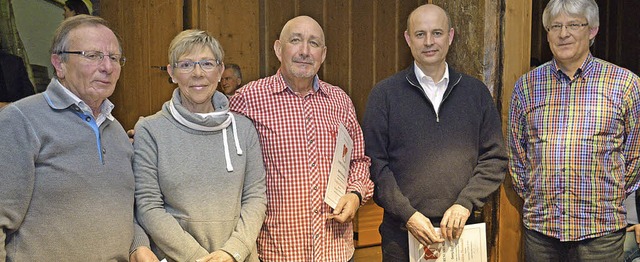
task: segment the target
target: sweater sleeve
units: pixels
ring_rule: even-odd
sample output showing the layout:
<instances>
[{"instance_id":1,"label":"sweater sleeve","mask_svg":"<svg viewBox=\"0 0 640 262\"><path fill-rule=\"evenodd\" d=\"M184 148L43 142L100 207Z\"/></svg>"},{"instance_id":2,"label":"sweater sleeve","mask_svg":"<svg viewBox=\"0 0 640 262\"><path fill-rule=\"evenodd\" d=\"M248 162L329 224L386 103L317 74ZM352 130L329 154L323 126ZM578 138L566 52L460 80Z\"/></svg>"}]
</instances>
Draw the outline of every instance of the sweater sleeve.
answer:
<instances>
[{"instance_id":1,"label":"sweater sleeve","mask_svg":"<svg viewBox=\"0 0 640 262\"><path fill-rule=\"evenodd\" d=\"M133 167L136 184L135 196L137 217L138 221L151 237L155 244L168 256L177 261L193 261L197 259L210 253L196 241L189 233L182 229L179 223L171 214L167 212L164 206L163 196L158 181L158 158L157 145L152 135L146 125L144 118L135 126L135 135Z\"/></svg>"},{"instance_id":2,"label":"sweater sleeve","mask_svg":"<svg viewBox=\"0 0 640 262\"><path fill-rule=\"evenodd\" d=\"M27 212L34 188L35 174L35 160L38 155L39 141L25 117L20 110L11 104L0 111L0 154L0 250L0 261L4 262L7 258L7 253L5 246L8 236L19 229Z\"/></svg>"},{"instance_id":3,"label":"sweater sleeve","mask_svg":"<svg viewBox=\"0 0 640 262\"><path fill-rule=\"evenodd\" d=\"M142 227L138 223L136 218L134 217L133 225L134 227L134 238L129 252L130 254L134 251L139 247L143 246L151 248L150 247L150 242L148 237L146 233Z\"/></svg>"},{"instance_id":4,"label":"sweater sleeve","mask_svg":"<svg viewBox=\"0 0 640 262\"><path fill-rule=\"evenodd\" d=\"M478 152L478 161L473 171L473 175L469 180L466 186L460 193L455 203L459 204L470 210L474 207L482 207L489 197L500 185L504 180L507 167L507 158L504 146L500 117L496 107L490 94L486 87L482 84L480 96L483 113L482 116L482 123L479 131Z\"/></svg>"},{"instance_id":5,"label":"sweater sleeve","mask_svg":"<svg viewBox=\"0 0 640 262\"><path fill-rule=\"evenodd\" d=\"M406 223L413 214L417 211L410 203L409 199L403 195L398 185L394 174L389 167L389 157L387 145L389 144L388 105L385 92L380 88L374 88L370 94L368 100L363 122L365 145L365 152L371 159L370 175L374 185L374 201L388 213L396 217Z\"/></svg>"},{"instance_id":6,"label":"sweater sleeve","mask_svg":"<svg viewBox=\"0 0 640 262\"><path fill-rule=\"evenodd\" d=\"M256 240L261 228L266 215L266 204L267 206L266 192L265 171L261 149L256 129L251 125L249 125L250 129L246 138L247 144L247 165L245 169L244 180L244 185L242 191L240 217L230 237L226 242L221 249L230 254L238 261L245 261L256 244Z\"/></svg>"}]
</instances>

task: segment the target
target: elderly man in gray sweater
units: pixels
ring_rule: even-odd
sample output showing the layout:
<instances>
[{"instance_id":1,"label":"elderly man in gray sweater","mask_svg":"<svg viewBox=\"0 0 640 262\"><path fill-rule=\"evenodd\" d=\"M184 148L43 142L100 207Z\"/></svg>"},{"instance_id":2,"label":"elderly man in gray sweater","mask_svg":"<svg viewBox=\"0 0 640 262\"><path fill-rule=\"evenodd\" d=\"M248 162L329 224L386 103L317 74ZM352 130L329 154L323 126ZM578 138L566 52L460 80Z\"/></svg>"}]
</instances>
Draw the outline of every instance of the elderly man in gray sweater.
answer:
<instances>
[{"instance_id":1,"label":"elderly man in gray sweater","mask_svg":"<svg viewBox=\"0 0 640 262\"><path fill-rule=\"evenodd\" d=\"M110 113L114 106L107 98L112 94L125 61L119 41L104 19L82 15L65 20L56 31L51 51L51 61L57 73L45 92L14 102L0 111L0 211L0 261L158 261L148 246L148 240L141 228L134 223L134 179L131 163L133 149L122 126Z\"/></svg>"}]
</instances>

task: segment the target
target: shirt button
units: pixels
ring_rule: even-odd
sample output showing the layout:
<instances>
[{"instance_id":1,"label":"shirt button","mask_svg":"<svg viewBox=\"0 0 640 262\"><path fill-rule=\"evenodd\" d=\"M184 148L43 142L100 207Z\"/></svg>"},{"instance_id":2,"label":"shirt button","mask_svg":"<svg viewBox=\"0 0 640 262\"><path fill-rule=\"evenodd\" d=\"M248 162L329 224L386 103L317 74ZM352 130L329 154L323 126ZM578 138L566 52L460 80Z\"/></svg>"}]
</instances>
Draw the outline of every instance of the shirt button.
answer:
<instances>
[{"instance_id":1,"label":"shirt button","mask_svg":"<svg viewBox=\"0 0 640 262\"><path fill-rule=\"evenodd\" d=\"M313 190L317 190L318 188L318 186L314 186L313 189Z\"/></svg>"},{"instance_id":2,"label":"shirt button","mask_svg":"<svg viewBox=\"0 0 640 262\"><path fill-rule=\"evenodd\" d=\"M91 120L91 119L88 115L85 120L88 122L92 121Z\"/></svg>"},{"instance_id":3,"label":"shirt button","mask_svg":"<svg viewBox=\"0 0 640 262\"><path fill-rule=\"evenodd\" d=\"M106 154L106 149L103 148L102 151L103 154Z\"/></svg>"},{"instance_id":4,"label":"shirt button","mask_svg":"<svg viewBox=\"0 0 640 262\"><path fill-rule=\"evenodd\" d=\"M317 208L315 211L314 209L314 213L316 213L317 215L318 211Z\"/></svg>"},{"instance_id":5,"label":"shirt button","mask_svg":"<svg viewBox=\"0 0 640 262\"><path fill-rule=\"evenodd\" d=\"M313 163L312 162L311 167L315 167L315 163Z\"/></svg>"},{"instance_id":6,"label":"shirt button","mask_svg":"<svg viewBox=\"0 0 640 262\"><path fill-rule=\"evenodd\" d=\"M311 139L307 142L310 144L313 143L313 139Z\"/></svg>"}]
</instances>

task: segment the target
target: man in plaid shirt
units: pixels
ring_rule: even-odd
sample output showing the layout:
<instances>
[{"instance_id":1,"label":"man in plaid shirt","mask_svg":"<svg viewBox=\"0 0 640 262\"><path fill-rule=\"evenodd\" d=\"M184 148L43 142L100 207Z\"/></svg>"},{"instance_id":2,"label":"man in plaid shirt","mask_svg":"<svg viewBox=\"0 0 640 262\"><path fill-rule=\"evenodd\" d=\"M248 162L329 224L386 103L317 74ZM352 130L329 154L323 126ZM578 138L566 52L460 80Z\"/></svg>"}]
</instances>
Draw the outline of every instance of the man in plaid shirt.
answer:
<instances>
[{"instance_id":1,"label":"man in plaid shirt","mask_svg":"<svg viewBox=\"0 0 640 262\"><path fill-rule=\"evenodd\" d=\"M370 159L364 155L364 145L362 131L358 123L353 105L347 94L339 88L319 79L317 73L326 56L327 49L322 28L315 20L304 15L292 19L285 24L279 38L274 44L275 53L282 65L275 75L251 82L239 89L231 99L231 110L241 113L252 119L259 133L266 171L267 193L267 215L258 239L258 253L262 261L352 261L354 252L352 222L358 208L372 196L373 184L369 178ZM330 208L324 201L339 125L344 125L354 143L350 162L346 194L340 198L335 209Z\"/></svg>"},{"instance_id":2,"label":"man in plaid shirt","mask_svg":"<svg viewBox=\"0 0 640 262\"><path fill-rule=\"evenodd\" d=\"M523 212L525 255L527 261L623 261L623 245L626 225L623 199L638 188L638 179L640 148L638 141L640 133L640 94L638 76L628 70L592 56L589 49L599 29L598 6L594 0L551 0L543 11L543 22L554 59L520 77L514 88L509 116L508 139L510 150L510 166L515 191L524 199Z\"/></svg>"}]
</instances>

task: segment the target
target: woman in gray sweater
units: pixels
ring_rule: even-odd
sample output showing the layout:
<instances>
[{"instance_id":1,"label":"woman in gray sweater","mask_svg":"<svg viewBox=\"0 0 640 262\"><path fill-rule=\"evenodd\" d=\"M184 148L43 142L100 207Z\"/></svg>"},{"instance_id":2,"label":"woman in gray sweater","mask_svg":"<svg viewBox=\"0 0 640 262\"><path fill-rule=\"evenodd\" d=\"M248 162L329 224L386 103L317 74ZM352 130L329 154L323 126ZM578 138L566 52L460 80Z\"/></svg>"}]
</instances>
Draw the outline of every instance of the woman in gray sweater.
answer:
<instances>
[{"instance_id":1,"label":"woman in gray sweater","mask_svg":"<svg viewBox=\"0 0 640 262\"><path fill-rule=\"evenodd\" d=\"M135 127L135 152L133 164L136 182L135 195L138 221L154 242L153 248L160 259L165 258L170 261L258 261L255 242L265 217L266 205L264 167L257 133L251 121L245 117L229 112L228 101L225 95L215 90L224 70L223 51L217 40L206 32L197 30L186 30L176 36L170 44L168 71L173 82L178 84L171 100L165 103L160 112L140 120Z\"/></svg>"}]
</instances>

